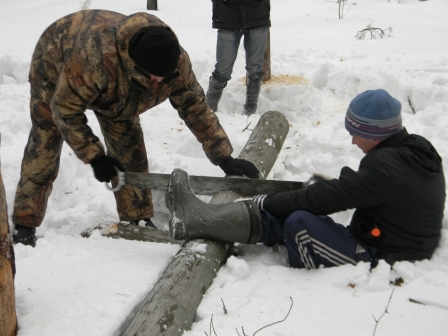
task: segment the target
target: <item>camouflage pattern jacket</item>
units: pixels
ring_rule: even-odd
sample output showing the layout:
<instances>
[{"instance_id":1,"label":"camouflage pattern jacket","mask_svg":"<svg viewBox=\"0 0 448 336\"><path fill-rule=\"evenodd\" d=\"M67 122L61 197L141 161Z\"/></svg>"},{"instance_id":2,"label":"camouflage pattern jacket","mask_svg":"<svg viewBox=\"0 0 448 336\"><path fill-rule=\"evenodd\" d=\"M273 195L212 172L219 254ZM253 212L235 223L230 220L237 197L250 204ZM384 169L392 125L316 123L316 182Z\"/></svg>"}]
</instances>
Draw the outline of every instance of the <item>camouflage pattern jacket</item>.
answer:
<instances>
[{"instance_id":1,"label":"camouflage pattern jacket","mask_svg":"<svg viewBox=\"0 0 448 336\"><path fill-rule=\"evenodd\" d=\"M182 48L180 58L176 72L159 83L151 80L148 75L138 68L128 53L129 44L133 36L142 29L153 26L169 27L155 16L145 13L138 13L128 16L105 10L86 10L69 15L60 19L47 28L38 42L32 60L29 81L45 103L50 105L55 123L65 140L83 162L88 163L98 155L104 153L103 146L87 124L86 109L94 110L98 118L120 121L131 119L168 99L202 146L204 151L211 162L216 165L231 154L233 150L228 138L217 117L210 110L206 102L203 90L195 78L188 55Z\"/></svg>"}]
</instances>

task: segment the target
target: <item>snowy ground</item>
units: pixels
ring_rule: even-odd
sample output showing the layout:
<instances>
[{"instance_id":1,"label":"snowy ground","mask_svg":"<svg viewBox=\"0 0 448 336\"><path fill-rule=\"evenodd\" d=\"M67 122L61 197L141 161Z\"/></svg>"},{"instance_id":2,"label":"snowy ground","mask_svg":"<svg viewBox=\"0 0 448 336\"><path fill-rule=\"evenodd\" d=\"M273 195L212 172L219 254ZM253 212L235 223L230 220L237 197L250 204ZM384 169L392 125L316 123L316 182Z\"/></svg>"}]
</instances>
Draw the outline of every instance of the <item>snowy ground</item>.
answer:
<instances>
[{"instance_id":1,"label":"snowy ground","mask_svg":"<svg viewBox=\"0 0 448 336\"><path fill-rule=\"evenodd\" d=\"M448 2L444 0L369 0L347 1L344 19L338 19L338 1L312 0L271 0L272 10L271 46L272 80L262 87L258 114L247 118L241 114L244 98L244 50L240 49L233 76L224 93L218 116L238 155L251 133L243 130L249 121L254 126L262 113L271 110L282 112L290 123L290 131L269 179L305 181L315 172L336 178L344 165L356 169L363 154L351 141L344 128L343 119L348 103L357 94L369 89L384 88L403 103L403 123L409 132L419 134L430 140L448 163L448 19ZM444 219L441 244L431 260L415 263L397 263L392 270L383 262L371 274L367 264L309 271L289 268L285 251L259 246L239 246L239 257L232 257L220 271L198 309L196 321L186 336L210 335L211 316L217 335L224 335L253 334L261 327L286 317L293 299L292 309L285 321L260 331L257 335L371 335L379 318L390 301L387 312L378 325L374 335L445 335L448 325L448 220ZM39 238L36 248L15 245L17 268L16 289L19 336L114 335L132 309L146 296L178 249L175 245L135 242L103 238L97 230L89 239L79 236L85 229L118 221L113 195L95 180L90 167L77 160L66 144L62 152L60 173L49 201L47 215L37 234ZM0 97L1 169L11 216L22 155L30 127L28 106L29 100L28 68L34 47L42 31L56 19L82 8L86 1L79 0L2 1L0 16ZM208 162L199 144L167 101L143 115L142 122L152 172L169 173L178 166L193 175L223 176L222 171ZM183 47L188 51L198 80L205 90L214 65L216 31L211 28L211 2L202 0L160 0L157 15L176 31ZM90 9L105 9L130 14L147 9L145 0L91 0ZM168 211L164 208L163 193L155 192L156 226L167 230ZM369 25L386 30L385 38L357 40L354 36ZM351 211L332 216L341 223L348 224ZM88 121L98 136L101 132L90 110ZM389 284L399 276L405 281L399 288ZM424 305L410 303L409 298L428 303ZM229 313L224 314L222 300Z\"/></svg>"}]
</instances>

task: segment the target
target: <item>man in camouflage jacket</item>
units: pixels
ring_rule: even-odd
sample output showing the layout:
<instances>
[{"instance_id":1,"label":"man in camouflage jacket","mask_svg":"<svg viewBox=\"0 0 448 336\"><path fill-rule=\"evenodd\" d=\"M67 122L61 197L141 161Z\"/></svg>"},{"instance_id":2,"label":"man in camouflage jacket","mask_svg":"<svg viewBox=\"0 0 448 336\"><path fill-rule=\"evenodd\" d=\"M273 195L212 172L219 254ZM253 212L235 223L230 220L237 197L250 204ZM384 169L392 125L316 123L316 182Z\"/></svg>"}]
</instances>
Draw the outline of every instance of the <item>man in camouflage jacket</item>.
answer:
<instances>
[{"instance_id":1,"label":"man in camouflage jacket","mask_svg":"<svg viewBox=\"0 0 448 336\"><path fill-rule=\"evenodd\" d=\"M168 99L202 146L205 153L212 163L221 167L225 173L258 177L258 171L252 163L231 157L232 146L216 115L209 110L203 90L196 79L188 55L179 44L174 32L163 22L156 17L146 13L138 13L128 16L106 10L88 10L71 14L56 21L45 30L38 42L33 55L29 79L31 86L31 99L30 103L32 126L22 162L20 179L16 193L13 216L16 231L14 241L35 246L35 229L43 220L49 195L58 172L61 149L64 139L80 160L87 164L91 164L98 181L116 183L116 169L148 173L148 162L139 115ZM150 189L143 190L130 185L126 185L115 194L120 220L137 222L142 219L148 220L154 215ZM88 125L85 113L86 109L93 110L101 127L107 150L107 156L101 142ZM132 49L138 50L132 58Z\"/></svg>"}]
</instances>

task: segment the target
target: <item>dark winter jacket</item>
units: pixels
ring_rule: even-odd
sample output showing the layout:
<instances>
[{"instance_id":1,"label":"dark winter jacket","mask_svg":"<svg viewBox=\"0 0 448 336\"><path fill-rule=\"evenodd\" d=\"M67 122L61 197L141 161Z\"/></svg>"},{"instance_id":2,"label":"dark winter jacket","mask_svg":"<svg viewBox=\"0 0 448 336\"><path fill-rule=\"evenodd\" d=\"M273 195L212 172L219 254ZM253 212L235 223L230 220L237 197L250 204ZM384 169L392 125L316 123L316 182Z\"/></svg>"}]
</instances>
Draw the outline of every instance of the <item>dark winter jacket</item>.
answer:
<instances>
[{"instance_id":1,"label":"dark winter jacket","mask_svg":"<svg viewBox=\"0 0 448 336\"><path fill-rule=\"evenodd\" d=\"M244 30L271 26L270 15L270 0L212 0L213 6L213 16L212 18L213 22L212 27L219 29Z\"/></svg>"},{"instance_id":2,"label":"dark winter jacket","mask_svg":"<svg viewBox=\"0 0 448 336\"><path fill-rule=\"evenodd\" d=\"M187 52L182 49L176 72L159 83L151 80L147 74L136 66L128 51L130 42L136 33L148 27L161 26L171 30L167 25L156 17L146 13L138 13L128 16L105 10L85 10L63 17L48 27L39 40L33 55L29 79L30 83L46 103L50 105L55 123L66 141L81 160L87 163L100 154L104 153L103 146L87 124L86 109L94 110L98 118L115 121L130 120L168 99L200 143L212 163L219 164L232 153L232 148L228 138L215 114L211 112L205 100L205 94L196 79Z\"/></svg>"},{"instance_id":3,"label":"dark winter jacket","mask_svg":"<svg viewBox=\"0 0 448 336\"><path fill-rule=\"evenodd\" d=\"M348 167L342 168L339 179L317 182L306 188L290 192L280 193L266 197L263 204L265 210L277 217L285 218L295 211L304 210L319 215L325 215L349 209L356 208L350 224L350 229L357 238L369 245L379 249L378 256L392 263L396 260L419 260L431 257L438 244L441 231L445 200L445 182L441 158L430 142L418 135L409 135L405 128L401 132L383 141L362 159L357 173ZM379 228L381 235L377 238L371 236L371 230L375 227Z\"/></svg>"}]
</instances>

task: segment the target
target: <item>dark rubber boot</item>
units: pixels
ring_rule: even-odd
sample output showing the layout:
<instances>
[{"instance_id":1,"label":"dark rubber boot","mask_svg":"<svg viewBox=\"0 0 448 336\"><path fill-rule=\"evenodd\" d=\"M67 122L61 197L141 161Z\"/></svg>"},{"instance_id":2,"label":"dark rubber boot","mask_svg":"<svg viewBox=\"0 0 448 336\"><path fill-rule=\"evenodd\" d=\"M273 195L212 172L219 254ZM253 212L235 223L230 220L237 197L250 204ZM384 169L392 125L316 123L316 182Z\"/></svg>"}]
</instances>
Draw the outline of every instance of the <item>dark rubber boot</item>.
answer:
<instances>
[{"instance_id":1,"label":"dark rubber boot","mask_svg":"<svg viewBox=\"0 0 448 336\"><path fill-rule=\"evenodd\" d=\"M188 173L180 169L175 169L171 175L165 197L165 203L170 212L172 217L169 224L171 236L180 240L188 240L200 238L206 238L228 242L236 242L250 244L255 244L259 242L262 234L262 227L261 216L258 208L252 200L226 204L211 204L205 203L198 199L190 189Z\"/></svg>"},{"instance_id":2,"label":"dark rubber boot","mask_svg":"<svg viewBox=\"0 0 448 336\"><path fill-rule=\"evenodd\" d=\"M153 223L150 218L149 218L142 220L145 222L144 225L146 227L154 228L157 229L157 228ZM132 225L140 226L139 225L140 220L136 221L130 221L128 222Z\"/></svg>"},{"instance_id":3,"label":"dark rubber boot","mask_svg":"<svg viewBox=\"0 0 448 336\"><path fill-rule=\"evenodd\" d=\"M206 95L206 100L209 106L213 111L213 112L217 112L219 102L221 98L223 91L227 84L227 82L220 82L216 80L215 80L213 76L210 76L209 81L209 86Z\"/></svg>"},{"instance_id":4,"label":"dark rubber boot","mask_svg":"<svg viewBox=\"0 0 448 336\"><path fill-rule=\"evenodd\" d=\"M15 231L13 234L13 242L16 244L21 243L21 244L30 246L35 247L37 238L36 238L35 234L36 230L35 228L30 228L22 226L16 225L15 227Z\"/></svg>"},{"instance_id":5,"label":"dark rubber boot","mask_svg":"<svg viewBox=\"0 0 448 336\"><path fill-rule=\"evenodd\" d=\"M157 229L157 228L150 218L146 218L148 219L144 219L145 223L145 227L148 227Z\"/></svg>"},{"instance_id":6,"label":"dark rubber boot","mask_svg":"<svg viewBox=\"0 0 448 336\"><path fill-rule=\"evenodd\" d=\"M263 76L263 71L254 75L248 75L248 79L246 91L246 102L244 106L244 114L248 116L254 114L257 109L258 100L261 89L262 80Z\"/></svg>"}]
</instances>

